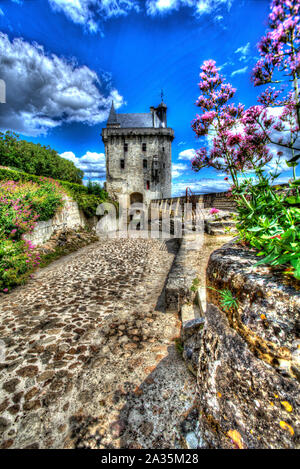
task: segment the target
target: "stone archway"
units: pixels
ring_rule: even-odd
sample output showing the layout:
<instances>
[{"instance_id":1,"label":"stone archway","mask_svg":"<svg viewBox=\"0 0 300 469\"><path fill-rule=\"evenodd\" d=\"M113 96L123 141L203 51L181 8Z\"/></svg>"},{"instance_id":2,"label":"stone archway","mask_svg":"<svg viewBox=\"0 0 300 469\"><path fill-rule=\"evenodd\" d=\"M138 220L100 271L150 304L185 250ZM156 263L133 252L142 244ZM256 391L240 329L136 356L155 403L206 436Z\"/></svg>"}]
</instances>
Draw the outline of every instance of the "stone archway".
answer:
<instances>
[{"instance_id":1,"label":"stone archway","mask_svg":"<svg viewBox=\"0 0 300 469\"><path fill-rule=\"evenodd\" d=\"M130 194L130 204L139 203L143 203L143 194L136 192L132 192L134 193Z\"/></svg>"},{"instance_id":2,"label":"stone archway","mask_svg":"<svg viewBox=\"0 0 300 469\"><path fill-rule=\"evenodd\" d=\"M130 203L129 218L129 222L132 223L134 222L135 226L134 230L139 230L142 228L140 227L144 225L143 218L144 220L143 206L138 204L143 204L143 194L142 194L138 192L133 192L130 196Z\"/></svg>"}]
</instances>

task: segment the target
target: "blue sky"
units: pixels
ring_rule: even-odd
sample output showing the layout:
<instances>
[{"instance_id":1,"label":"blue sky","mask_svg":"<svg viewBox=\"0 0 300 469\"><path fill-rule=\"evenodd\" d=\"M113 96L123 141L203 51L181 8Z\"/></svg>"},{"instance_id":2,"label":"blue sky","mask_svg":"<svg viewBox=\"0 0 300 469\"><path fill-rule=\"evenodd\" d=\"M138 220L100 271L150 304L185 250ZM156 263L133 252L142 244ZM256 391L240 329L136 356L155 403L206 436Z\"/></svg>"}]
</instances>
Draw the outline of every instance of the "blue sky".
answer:
<instances>
[{"instance_id":1,"label":"blue sky","mask_svg":"<svg viewBox=\"0 0 300 469\"><path fill-rule=\"evenodd\" d=\"M172 149L173 173L173 195L181 194L187 185L196 191L210 192L216 190L227 190L224 176L211 169L205 169L196 174L190 168L190 159L193 151L202 145L191 130L191 122L197 112L195 101L198 96L199 69L204 60L214 58L228 80L238 89L235 99L248 106L256 103L256 98L261 90L253 87L250 81L251 70L257 59L256 45L265 30L269 8L269 0L17 0L0 0L0 79L5 79L7 90L7 103L0 105L0 129L14 130L26 139L53 147L63 156L73 161L95 180L105 181L104 148L101 138L101 128L105 126L112 98L119 112L148 112L150 106L158 105L162 88L168 108L168 124L176 131ZM281 174L285 178L291 173L286 171Z\"/></svg>"}]
</instances>

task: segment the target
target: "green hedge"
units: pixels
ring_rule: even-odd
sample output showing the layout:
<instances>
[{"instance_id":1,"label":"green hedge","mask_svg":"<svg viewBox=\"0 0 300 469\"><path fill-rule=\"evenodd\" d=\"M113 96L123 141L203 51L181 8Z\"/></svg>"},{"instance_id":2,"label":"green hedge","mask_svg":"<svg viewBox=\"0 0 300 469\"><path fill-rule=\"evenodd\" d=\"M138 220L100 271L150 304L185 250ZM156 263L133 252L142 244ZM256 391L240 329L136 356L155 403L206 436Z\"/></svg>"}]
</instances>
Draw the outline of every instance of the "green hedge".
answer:
<instances>
[{"instance_id":1,"label":"green hedge","mask_svg":"<svg viewBox=\"0 0 300 469\"><path fill-rule=\"evenodd\" d=\"M66 193L72 197L78 204L79 208L83 210L84 214L88 217L91 217L96 214L96 208L100 203L108 200L108 194L103 189L97 188L97 195L96 195L90 191L96 192L95 191L96 184L93 188L78 184L59 180L55 181L59 183ZM44 181L44 183L52 179L41 176L32 175L21 171L0 167L0 180L5 180L20 181L24 182L29 181L41 183Z\"/></svg>"}]
</instances>

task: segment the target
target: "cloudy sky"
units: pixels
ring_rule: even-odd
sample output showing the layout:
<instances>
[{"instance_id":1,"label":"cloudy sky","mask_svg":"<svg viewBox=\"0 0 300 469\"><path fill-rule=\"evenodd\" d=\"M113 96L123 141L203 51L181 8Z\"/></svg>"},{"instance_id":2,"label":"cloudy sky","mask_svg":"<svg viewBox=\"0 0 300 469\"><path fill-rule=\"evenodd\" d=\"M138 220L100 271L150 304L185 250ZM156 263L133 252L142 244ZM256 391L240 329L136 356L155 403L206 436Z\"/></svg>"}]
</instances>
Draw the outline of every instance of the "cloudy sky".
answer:
<instances>
[{"instance_id":1,"label":"cloudy sky","mask_svg":"<svg viewBox=\"0 0 300 469\"><path fill-rule=\"evenodd\" d=\"M85 171L87 178L105 181L104 147L101 139L101 129L105 125L112 99L119 112L148 112L151 105L158 105L162 88L168 108L168 123L175 131L172 154L173 166L173 195L182 194L187 186L196 191L208 192L228 189L223 176L211 169L192 173L190 162L194 152L202 143L194 137L190 124L197 112L195 101L198 96L199 68L203 61L212 58L222 67L222 72L237 89L236 100L248 106L255 103L260 90L253 87L250 82L251 70L257 59L256 45L265 30L270 0L12 0L0 0L0 79L5 79L7 90L6 104L0 104L0 130L14 130L27 140L48 144ZM285 180L291 173L286 171L281 175Z\"/></svg>"}]
</instances>

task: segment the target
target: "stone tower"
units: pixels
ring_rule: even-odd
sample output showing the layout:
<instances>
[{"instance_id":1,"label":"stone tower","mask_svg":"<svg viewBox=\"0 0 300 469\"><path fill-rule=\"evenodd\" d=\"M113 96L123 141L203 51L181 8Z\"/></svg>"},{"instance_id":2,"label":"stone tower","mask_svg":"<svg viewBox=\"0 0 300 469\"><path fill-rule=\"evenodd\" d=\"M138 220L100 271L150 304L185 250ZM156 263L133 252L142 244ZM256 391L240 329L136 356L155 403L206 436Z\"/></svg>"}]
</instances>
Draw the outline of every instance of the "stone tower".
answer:
<instances>
[{"instance_id":1,"label":"stone tower","mask_svg":"<svg viewBox=\"0 0 300 469\"><path fill-rule=\"evenodd\" d=\"M174 137L174 131L167 127L167 107L163 101L157 108L151 107L149 113L117 114L112 104L106 128L102 128L102 139L105 145L106 167L106 189L110 196L117 199L120 194L127 195L129 203L142 202L147 204L153 199L171 197L171 144Z\"/></svg>"}]
</instances>

